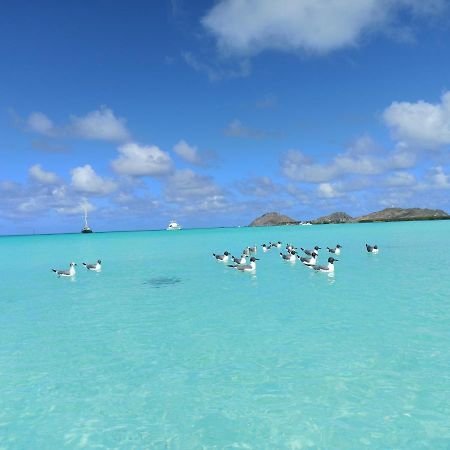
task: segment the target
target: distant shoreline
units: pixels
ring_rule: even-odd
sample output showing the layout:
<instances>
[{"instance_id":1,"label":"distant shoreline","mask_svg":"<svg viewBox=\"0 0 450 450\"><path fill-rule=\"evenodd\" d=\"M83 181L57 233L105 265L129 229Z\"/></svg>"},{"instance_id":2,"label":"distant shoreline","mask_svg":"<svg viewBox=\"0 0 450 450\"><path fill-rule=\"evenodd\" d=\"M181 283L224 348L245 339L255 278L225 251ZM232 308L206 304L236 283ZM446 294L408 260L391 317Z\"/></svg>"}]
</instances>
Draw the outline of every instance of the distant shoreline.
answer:
<instances>
[{"instance_id":1,"label":"distant shoreline","mask_svg":"<svg viewBox=\"0 0 450 450\"><path fill-rule=\"evenodd\" d=\"M450 220L450 217L428 217L424 218L383 219L375 220L365 220L348 222L334 223L333 222L327 223L313 223L310 225L334 225L380 223L427 221L445 221ZM238 226L197 227L185 228L179 231L204 230L224 229L253 228L260 228L278 226L296 226L301 227L301 221L296 223L285 223L274 225L257 226L257 227L248 225ZM56 233L42 233L20 234L0 234L0 238L17 237L44 236L82 235L84 234L80 232L60 232ZM115 230L99 231L92 233L92 235L97 234L122 233L147 232L161 232L168 231L165 229L135 229L133 230Z\"/></svg>"}]
</instances>

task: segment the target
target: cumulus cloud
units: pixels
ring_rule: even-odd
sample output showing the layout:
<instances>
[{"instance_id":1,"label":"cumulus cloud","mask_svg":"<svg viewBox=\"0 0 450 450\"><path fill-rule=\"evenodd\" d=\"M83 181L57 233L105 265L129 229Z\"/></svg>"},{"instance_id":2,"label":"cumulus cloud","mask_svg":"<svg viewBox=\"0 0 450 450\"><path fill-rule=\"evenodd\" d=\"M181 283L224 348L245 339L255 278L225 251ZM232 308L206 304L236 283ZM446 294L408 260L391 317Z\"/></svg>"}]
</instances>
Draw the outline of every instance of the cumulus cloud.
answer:
<instances>
[{"instance_id":1,"label":"cumulus cloud","mask_svg":"<svg viewBox=\"0 0 450 450\"><path fill-rule=\"evenodd\" d=\"M330 183L320 183L317 188L316 192L319 198L326 198L328 199L340 197L344 194L338 190L336 186Z\"/></svg>"},{"instance_id":2,"label":"cumulus cloud","mask_svg":"<svg viewBox=\"0 0 450 450\"><path fill-rule=\"evenodd\" d=\"M35 184L21 184L3 180L0 184L0 218L12 219L23 218L32 218L38 215L45 215L54 211L60 214L77 214L83 212L86 205L89 211L95 207L85 199L80 197L65 185Z\"/></svg>"},{"instance_id":3,"label":"cumulus cloud","mask_svg":"<svg viewBox=\"0 0 450 450\"><path fill-rule=\"evenodd\" d=\"M97 174L91 166L88 164L84 166L77 167L71 170L71 174L72 178L71 183L72 187L77 191L87 194L96 195L106 195L116 190L117 184L111 180L105 179Z\"/></svg>"},{"instance_id":4,"label":"cumulus cloud","mask_svg":"<svg viewBox=\"0 0 450 450\"><path fill-rule=\"evenodd\" d=\"M29 116L26 121L27 126L30 131L48 136L54 136L58 133L53 123L44 113L40 112L32 112Z\"/></svg>"},{"instance_id":5,"label":"cumulus cloud","mask_svg":"<svg viewBox=\"0 0 450 450\"><path fill-rule=\"evenodd\" d=\"M210 176L200 175L189 169L175 171L171 176L167 177L164 189L164 198L166 202L178 205L180 211L186 214L209 212L223 212L229 210L231 206L226 194L214 181Z\"/></svg>"},{"instance_id":6,"label":"cumulus cloud","mask_svg":"<svg viewBox=\"0 0 450 450\"><path fill-rule=\"evenodd\" d=\"M397 187L404 186L412 186L416 183L416 179L414 175L410 173L401 171L397 171L391 175L386 178L385 183L388 186L399 186Z\"/></svg>"},{"instance_id":7,"label":"cumulus cloud","mask_svg":"<svg viewBox=\"0 0 450 450\"><path fill-rule=\"evenodd\" d=\"M311 183L325 183L346 175L352 174L361 175L375 175L383 173L389 170L395 170L413 167L416 162L416 156L402 148L398 148L391 152L387 153L376 145L369 137L362 137L344 152L336 154L330 161L324 162L316 162L307 156L303 152L296 150L289 150L282 159L281 164L284 175L293 180Z\"/></svg>"},{"instance_id":8,"label":"cumulus cloud","mask_svg":"<svg viewBox=\"0 0 450 450\"><path fill-rule=\"evenodd\" d=\"M391 129L395 138L405 142L415 147L420 147L429 149L433 149L450 144L450 90L442 95L440 103L434 104L423 101L419 101L415 103L405 102L394 102L384 111L383 116L384 121Z\"/></svg>"},{"instance_id":9,"label":"cumulus cloud","mask_svg":"<svg viewBox=\"0 0 450 450\"><path fill-rule=\"evenodd\" d=\"M215 152L209 151L199 151L198 147L189 144L184 140L180 140L173 148L174 153L186 161L194 165L202 167L206 167L210 165L216 158Z\"/></svg>"},{"instance_id":10,"label":"cumulus cloud","mask_svg":"<svg viewBox=\"0 0 450 450\"><path fill-rule=\"evenodd\" d=\"M38 183L47 185L58 184L60 181L59 177L53 172L46 171L42 168L40 164L35 164L29 168L29 174L32 180L38 182Z\"/></svg>"},{"instance_id":11,"label":"cumulus cloud","mask_svg":"<svg viewBox=\"0 0 450 450\"><path fill-rule=\"evenodd\" d=\"M440 166L432 168L432 169L428 176L428 180L431 187L437 189L450 189L450 174L444 172L444 168Z\"/></svg>"},{"instance_id":12,"label":"cumulus cloud","mask_svg":"<svg viewBox=\"0 0 450 450\"><path fill-rule=\"evenodd\" d=\"M397 17L409 12L416 16L420 15L437 14L445 7L445 0L311 0L284 0L282 4L269 0L219 0L202 20L202 24L217 40L218 45L223 53L236 55L252 55L268 49L288 51L303 51L321 54L346 47L358 45L364 36L380 31L395 24L397 30L402 27L395 21Z\"/></svg>"},{"instance_id":13,"label":"cumulus cloud","mask_svg":"<svg viewBox=\"0 0 450 450\"><path fill-rule=\"evenodd\" d=\"M145 146L134 143L128 143L119 147L119 157L112 161L112 166L115 171L121 175L138 176L161 176L169 174L173 169L173 163L169 154L163 151L156 146Z\"/></svg>"},{"instance_id":14,"label":"cumulus cloud","mask_svg":"<svg viewBox=\"0 0 450 450\"><path fill-rule=\"evenodd\" d=\"M113 111L106 107L102 107L98 110L94 110L83 116L71 116L68 124L59 126L56 126L51 119L41 112L34 112L30 114L26 121L26 128L32 132L55 138L78 138L92 140L99 140L115 142L123 142L130 139L130 134L126 127L126 120L115 116Z\"/></svg>"},{"instance_id":15,"label":"cumulus cloud","mask_svg":"<svg viewBox=\"0 0 450 450\"><path fill-rule=\"evenodd\" d=\"M117 142L129 140L130 136L126 127L126 123L125 119L116 117L111 109L103 107L99 110L93 111L82 117L72 116L71 115L69 129L72 135L85 139L91 139Z\"/></svg>"}]
</instances>

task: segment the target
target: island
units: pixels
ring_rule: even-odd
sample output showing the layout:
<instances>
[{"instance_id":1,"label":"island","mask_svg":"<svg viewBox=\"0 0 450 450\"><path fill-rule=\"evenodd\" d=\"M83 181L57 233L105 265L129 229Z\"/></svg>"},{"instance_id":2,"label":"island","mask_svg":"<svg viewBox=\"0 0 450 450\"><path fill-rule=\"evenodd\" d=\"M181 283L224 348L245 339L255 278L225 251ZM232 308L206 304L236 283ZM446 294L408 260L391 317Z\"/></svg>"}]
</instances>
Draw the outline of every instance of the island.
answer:
<instances>
[{"instance_id":1,"label":"island","mask_svg":"<svg viewBox=\"0 0 450 450\"><path fill-rule=\"evenodd\" d=\"M293 219L288 216L280 214L276 212L270 212L265 214L264 214L251 222L249 225L250 227L267 226L292 225L296 225L300 222Z\"/></svg>"},{"instance_id":2,"label":"island","mask_svg":"<svg viewBox=\"0 0 450 450\"><path fill-rule=\"evenodd\" d=\"M337 212L308 221L313 224L332 224L355 223L389 222L398 221L436 220L450 220L450 215L441 209L415 208L386 208L380 211L357 217L353 217L344 212ZM303 223L302 221L293 219L285 215L280 214L276 212L270 212L259 217L249 224L250 227L261 226L296 225Z\"/></svg>"}]
</instances>

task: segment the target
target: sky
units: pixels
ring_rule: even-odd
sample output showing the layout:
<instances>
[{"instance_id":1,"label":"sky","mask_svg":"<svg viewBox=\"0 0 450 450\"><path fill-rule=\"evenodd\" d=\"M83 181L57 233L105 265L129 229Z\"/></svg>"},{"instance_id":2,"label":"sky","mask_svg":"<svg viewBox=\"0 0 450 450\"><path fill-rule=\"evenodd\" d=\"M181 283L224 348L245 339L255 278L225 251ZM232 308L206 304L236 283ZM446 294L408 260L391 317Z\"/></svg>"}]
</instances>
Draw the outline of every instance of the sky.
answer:
<instances>
[{"instance_id":1,"label":"sky","mask_svg":"<svg viewBox=\"0 0 450 450\"><path fill-rule=\"evenodd\" d=\"M450 4L449 0L258 0L51 1L4 0L0 7L0 234L80 232L85 208L93 231L165 228L173 218L186 227L243 226L265 212L276 211L304 221L340 210L356 216L389 207L423 207L450 210Z\"/></svg>"}]
</instances>

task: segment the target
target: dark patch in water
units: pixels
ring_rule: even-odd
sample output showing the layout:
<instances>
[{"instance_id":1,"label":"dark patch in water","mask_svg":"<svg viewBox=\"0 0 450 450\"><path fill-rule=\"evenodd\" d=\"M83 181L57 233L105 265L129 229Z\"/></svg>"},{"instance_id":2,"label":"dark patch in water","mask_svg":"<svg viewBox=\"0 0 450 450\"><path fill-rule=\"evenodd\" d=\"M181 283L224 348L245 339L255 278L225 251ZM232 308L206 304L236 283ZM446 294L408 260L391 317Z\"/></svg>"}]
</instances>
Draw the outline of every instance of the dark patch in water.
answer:
<instances>
[{"instance_id":1,"label":"dark patch in water","mask_svg":"<svg viewBox=\"0 0 450 450\"><path fill-rule=\"evenodd\" d=\"M148 280L143 283L144 284L149 285L154 288L159 288L174 285L181 282L181 279L177 277L166 277L162 276L164 277L156 277Z\"/></svg>"}]
</instances>

